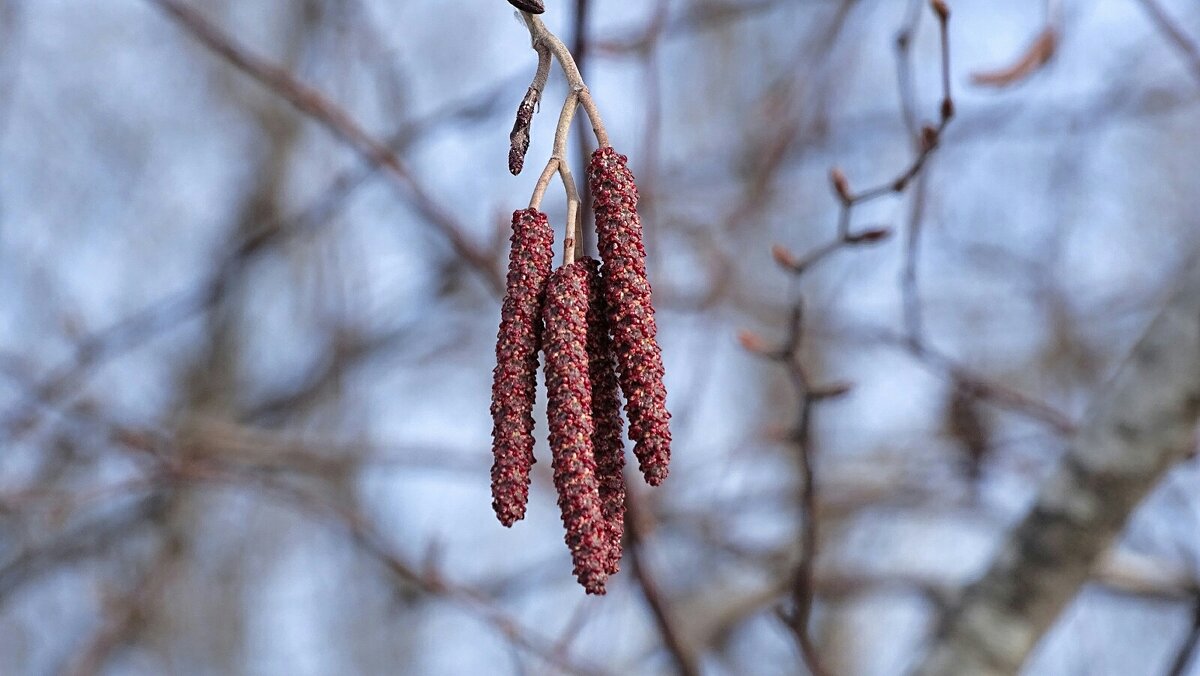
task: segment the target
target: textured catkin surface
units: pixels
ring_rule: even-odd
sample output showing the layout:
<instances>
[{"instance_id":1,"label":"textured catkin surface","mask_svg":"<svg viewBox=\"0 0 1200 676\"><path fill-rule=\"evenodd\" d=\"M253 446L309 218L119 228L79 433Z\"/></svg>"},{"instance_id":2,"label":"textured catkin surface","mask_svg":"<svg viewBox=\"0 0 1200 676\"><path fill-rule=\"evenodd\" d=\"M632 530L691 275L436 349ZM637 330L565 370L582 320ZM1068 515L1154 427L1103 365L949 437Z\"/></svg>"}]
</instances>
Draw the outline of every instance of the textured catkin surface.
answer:
<instances>
[{"instance_id":1,"label":"textured catkin surface","mask_svg":"<svg viewBox=\"0 0 1200 676\"><path fill-rule=\"evenodd\" d=\"M497 340L491 410L493 418L493 454L492 483L493 507L501 523L510 526L525 516L530 480L530 469L534 462L533 411L536 395L536 377L542 334L542 312L547 284L553 264L553 231L545 214L532 209L514 211L512 242L506 288Z\"/></svg>"},{"instance_id":2,"label":"textured catkin surface","mask_svg":"<svg viewBox=\"0 0 1200 676\"><path fill-rule=\"evenodd\" d=\"M592 440L602 512L606 524L609 547L606 570L611 575L618 571L622 552L625 506L623 423L621 415L621 402L612 343L608 327L607 306L604 299L600 263L594 259L586 258L580 261L588 271L588 289L589 295L587 344L594 430Z\"/></svg>"},{"instance_id":3,"label":"textured catkin surface","mask_svg":"<svg viewBox=\"0 0 1200 676\"><path fill-rule=\"evenodd\" d=\"M566 534L566 542L571 552L576 577L589 594L603 594L609 561L608 531L603 515L596 474L596 464L592 444L594 430L592 407L589 357L587 352L588 268L582 261L560 267L551 275L545 305L545 366L548 401L547 405L554 479Z\"/></svg>"},{"instance_id":4,"label":"textured catkin surface","mask_svg":"<svg viewBox=\"0 0 1200 676\"><path fill-rule=\"evenodd\" d=\"M633 175L627 167L627 158L608 146L594 152L588 167L588 180L592 192L599 246L604 265L604 290L621 388L625 396L631 438L635 443L634 451L647 482L657 486L667 477L671 438L663 377L663 367L646 268L641 223L637 212L638 194Z\"/></svg>"}]
</instances>

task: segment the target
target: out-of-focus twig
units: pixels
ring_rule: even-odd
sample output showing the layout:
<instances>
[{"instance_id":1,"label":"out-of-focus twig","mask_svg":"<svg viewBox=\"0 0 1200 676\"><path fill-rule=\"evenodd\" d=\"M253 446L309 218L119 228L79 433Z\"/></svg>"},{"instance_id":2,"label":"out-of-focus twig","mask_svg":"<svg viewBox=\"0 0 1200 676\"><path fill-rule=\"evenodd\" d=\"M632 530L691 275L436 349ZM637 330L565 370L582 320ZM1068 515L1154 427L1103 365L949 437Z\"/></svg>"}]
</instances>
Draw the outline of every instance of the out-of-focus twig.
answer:
<instances>
[{"instance_id":1,"label":"out-of-focus twig","mask_svg":"<svg viewBox=\"0 0 1200 676\"><path fill-rule=\"evenodd\" d=\"M648 516L636 495L631 491L626 494L626 534L630 543L626 549L637 581L661 635L665 646L681 675L696 676L700 674L699 664L692 648L686 644L669 604L663 595L652 572L644 559L644 529Z\"/></svg>"},{"instance_id":2,"label":"out-of-focus twig","mask_svg":"<svg viewBox=\"0 0 1200 676\"><path fill-rule=\"evenodd\" d=\"M1061 0L1045 0L1045 23L1026 49L1015 62L1006 67L988 71L982 71L972 74L972 82L978 85L996 87L1004 87L1021 82L1041 69L1052 60L1058 49L1061 40L1064 22L1063 17L1063 8Z\"/></svg>"},{"instance_id":3,"label":"out-of-focus twig","mask_svg":"<svg viewBox=\"0 0 1200 676\"><path fill-rule=\"evenodd\" d=\"M1185 59L1190 72L1200 82L1200 45L1186 34L1161 6L1157 0L1138 0L1157 30L1162 33L1172 47Z\"/></svg>"},{"instance_id":4,"label":"out-of-focus twig","mask_svg":"<svg viewBox=\"0 0 1200 676\"><path fill-rule=\"evenodd\" d=\"M206 47L290 103L299 111L323 125L370 163L378 166L405 191L412 205L432 226L446 237L459 257L478 273L492 290L503 289L503 281L490 256L467 237L467 231L447 209L439 203L387 144L371 135L347 112L318 90L300 81L293 72L256 56L222 31L200 13L181 0L147 0L160 8Z\"/></svg>"},{"instance_id":5,"label":"out-of-focus twig","mask_svg":"<svg viewBox=\"0 0 1200 676\"><path fill-rule=\"evenodd\" d=\"M781 363L787 371L793 389L799 398L799 413L789 438L799 453L800 482L799 499L801 514L801 556L793 572L790 587L791 606L782 616L795 637L806 665L815 676L826 674L809 629L815 594L814 578L818 543L818 501L812 435L812 418L815 406L822 401L848 393L850 386L845 384L817 385L810 377L800 357L804 330L804 305L801 297L792 308L787 339L777 348L772 348L754 333L742 332L741 342L747 350ZM781 245L774 246L773 253L776 262L799 279L815 265L844 248L875 244L891 235L887 228L873 228L858 232L852 232L852 219L855 207L890 194L902 193L919 177L939 143L942 133L955 114L950 80L949 9L943 0L932 0L930 7L937 18L940 32L942 96L937 124L921 127L914 140L916 152L911 162L894 178L877 186L856 192L843 172L835 167L830 174L831 184L840 206L835 239L803 256L797 256ZM909 41L916 22L910 16L902 32L900 73L905 72L904 42ZM901 89L907 87L902 76Z\"/></svg>"}]
</instances>

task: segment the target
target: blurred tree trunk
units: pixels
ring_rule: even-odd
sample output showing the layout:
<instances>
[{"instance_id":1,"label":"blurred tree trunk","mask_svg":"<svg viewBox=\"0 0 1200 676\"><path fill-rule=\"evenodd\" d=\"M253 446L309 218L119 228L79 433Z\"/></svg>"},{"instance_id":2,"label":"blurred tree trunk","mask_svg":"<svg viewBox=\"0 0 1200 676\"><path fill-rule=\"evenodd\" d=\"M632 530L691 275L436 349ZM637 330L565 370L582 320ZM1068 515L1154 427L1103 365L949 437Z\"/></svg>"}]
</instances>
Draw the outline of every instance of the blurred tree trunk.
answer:
<instances>
[{"instance_id":1,"label":"blurred tree trunk","mask_svg":"<svg viewBox=\"0 0 1200 676\"><path fill-rule=\"evenodd\" d=\"M961 605L946 617L931 652L916 672L924 676L955 676L961 674L1014 674L1086 580L1098 558L1118 537L1135 508L1164 475L1194 448L1197 418L1200 414L1200 268L1192 257L1174 296L1146 331L1119 372L1093 406L1090 419L1076 436L1058 472L1043 486L1031 512L1009 536L988 573L968 590Z\"/></svg>"}]
</instances>

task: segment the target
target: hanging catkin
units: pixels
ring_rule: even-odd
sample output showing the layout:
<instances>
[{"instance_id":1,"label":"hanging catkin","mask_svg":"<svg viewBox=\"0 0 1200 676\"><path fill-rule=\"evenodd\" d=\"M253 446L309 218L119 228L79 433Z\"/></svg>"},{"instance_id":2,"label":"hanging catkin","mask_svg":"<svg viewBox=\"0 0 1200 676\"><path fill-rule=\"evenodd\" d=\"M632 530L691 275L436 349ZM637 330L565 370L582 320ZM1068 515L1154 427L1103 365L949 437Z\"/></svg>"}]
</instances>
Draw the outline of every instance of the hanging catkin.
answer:
<instances>
[{"instance_id":1,"label":"hanging catkin","mask_svg":"<svg viewBox=\"0 0 1200 676\"><path fill-rule=\"evenodd\" d=\"M671 438L663 377L664 372L646 268L641 223L637 211L638 193L633 176L627 166L627 158L609 147L602 147L594 152L588 167L588 178L592 193L599 247L604 264L603 286L618 367L619 381L626 400L625 409L629 419L630 437L635 443L634 451L646 480L650 485L658 485L667 477Z\"/></svg>"},{"instance_id":2,"label":"hanging catkin","mask_svg":"<svg viewBox=\"0 0 1200 676\"><path fill-rule=\"evenodd\" d=\"M494 463L491 471L493 507L501 523L510 526L525 516L530 480L530 470L534 462L533 411L536 395L536 376L542 333L542 311L547 283L553 263L553 233L546 215L534 209L516 210L513 215L510 259L497 342L492 397Z\"/></svg>"},{"instance_id":3,"label":"hanging catkin","mask_svg":"<svg viewBox=\"0 0 1200 676\"><path fill-rule=\"evenodd\" d=\"M589 257L580 261L587 269L589 294L587 344L594 430L592 438L602 512L606 524L609 546L607 572L611 575L619 571L624 527L625 502L623 425L620 394L615 368L613 348L608 326L607 309L603 294L603 283L599 262Z\"/></svg>"},{"instance_id":4,"label":"hanging catkin","mask_svg":"<svg viewBox=\"0 0 1200 676\"><path fill-rule=\"evenodd\" d=\"M589 594L603 594L609 567L610 545L598 488L593 443L592 395L590 377L590 362L587 350L588 327L587 323L589 278L588 267L581 261L562 266L552 273L548 287L544 313L546 326L544 346L546 382L548 397L547 407L555 486L576 577Z\"/></svg>"}]
</instances>

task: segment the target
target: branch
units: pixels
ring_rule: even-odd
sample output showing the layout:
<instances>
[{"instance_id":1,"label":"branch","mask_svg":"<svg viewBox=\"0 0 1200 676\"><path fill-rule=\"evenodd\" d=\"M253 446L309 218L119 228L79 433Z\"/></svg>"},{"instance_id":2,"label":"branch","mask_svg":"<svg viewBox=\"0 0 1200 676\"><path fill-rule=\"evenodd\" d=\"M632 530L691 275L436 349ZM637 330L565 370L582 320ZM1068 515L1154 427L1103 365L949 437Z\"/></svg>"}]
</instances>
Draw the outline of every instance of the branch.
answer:
<instances>
[{"instance_id":1,"label":"branch","mask_svg":"<svg viewBox=\"0 0 1200 676\"><path fill-rule=\"evenodd\" d=\"M597 107L583 79L577 64L567 46L549 30L540 19L528 13L522 13L530 34L533 48L539 53L539 64L534 83L518 111L517 126L526 128L524 148L528 145L528 130L531 120L525 117L531 94L539 83L544 87L551 56L558 62L567 80L568 92L556 129L552 154L537 182L530 203L530 208L539 209L545 191L556 172L561 177L567 200L567 222L564 240L564 264L571 263L582 254L582 223L583 209L578 191L567 160L567 144L576 109L582 106L590 121L598 143L602 148L609 145L608 137ZM514 152L518 149L519 136L513 138L513 149L510 153L510 169L515 175L520 170L514 166Z\"/></svg>"},{"instance_id":2,"label":"branch","mask_svg":"<svg viewBox=\"0 0 1200 676\"><path fill-rule=\"evenodd\" d=\"M818 519L818 490L814 467L812 419L817 404L846 394L851 388L845 384L819 385L813 381L800 357L804 330L804 303L801 297L793 306L788 336L780 348L772 349L757 335L745 331L739 336L744 348L783 365L799 401L798 417L788 439L796 447L800 476L799 500L801 531L801 558L792 572L789 586L790 608L780 613L782 619L796 639L804 664L814 676L826 674L809 628L815 597L815 573L819 542ZM891 236L888 228L872 228L852 233L853 213L856 207L892 194L902 193L920 176L939 145L943 132L954 116L955 109L951 89L949 31L949 9L943 0L930 0L929 5L938 22L941 51L940 68L942 92L936 125L924 125L913 136L915 151L912 160L892 180L855 193L843 171L834 167L830 173L831 184L840 206L835 239L799 258L781 244L771 250L776 262L798 279L814 266L842 249L875 244ZM898 40L901 99L901 113L906 122L911 118L915 129L915 114L908 107L911 102L910 78L904 75L908 70L908 43L916 26L919 6L913 4ZM911 228L908 264L915 271L915 246L920 210L917 206ZM906 319L909 307L916 307L915 275L912 271L912 300L906 303ZM911 341L915 344L919 338L914 335Z\"/></svg>"},{"instance_id":3,"label":"branch","mask_svg":"<svg viewBox=\"0 0 1200 676\"><path fill-rule=\"evenodd\" d=\"M1157 29L1161 32L1173 48L1175 48L1186 61L1190 71L1195 78L1200 82L1200 46L1183 32L1181 28L1170 18L1156 0L1138 0Z\"/></svg>"},{"instance_id":4,"label":"branch","mask_svg":"<svg viewBox=\"0 0 1200 676\"><path fill-rule=\"evenodd\" d=\"M251 53L181 0L146 0L157 6L209 49L292 105L303 114L318 122L358 153L364 160L385 172L395 183L406 191L413 207L438 231L445 236L458 256L480 274L489 287L498 293L503 290L504 283L487 253L471 242L454 216L438 203L387 144L371 135L348 113L319 90L302 82L291 72Z\"/></svg>"},{"instance_id":5,"label":"branch","mask_svg":"<svg viewBox=\"0 0 1200 676\"><path fill-rule=\"evenodd\" d=\"M961 605L945 617L932 648L916 673L926 676L963 674L1015 674L1033 647L1083 585L1096 561L1120 533L1135 507L1173 465L1185 458L1193 447L1197 420L1200 415L1200 269L1193 260L1179 289L1145 333L1073 441L1057 473L1042 488L1032 511L1012 533L986 575L968 590Z\"/></svg>"},{"instance_id":6,"label":"branch","mask_svg":"<svg viewBox=\"0 0 1200 676\"><path fill-rule=\"evenodd\" d=\"M628 553L636 580L642 591L667 649L674 661L678 672L684 676L698 676L701 672L695 656L683 639L674 617L651 572L643 559L643 530L646 517L642 510L639 500L631 493L626 494L626 533L629 539Z\"/></svg>"}]
</instances>

